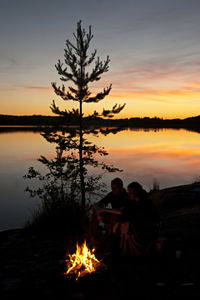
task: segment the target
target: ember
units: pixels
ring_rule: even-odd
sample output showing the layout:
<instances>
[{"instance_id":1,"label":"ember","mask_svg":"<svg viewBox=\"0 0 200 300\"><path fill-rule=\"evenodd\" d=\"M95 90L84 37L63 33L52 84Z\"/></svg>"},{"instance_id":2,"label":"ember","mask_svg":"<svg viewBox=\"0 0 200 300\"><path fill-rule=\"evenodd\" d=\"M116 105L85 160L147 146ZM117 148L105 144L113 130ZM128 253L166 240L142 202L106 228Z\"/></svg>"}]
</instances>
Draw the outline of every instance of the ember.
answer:
<instances>
[{"instance_id":1,"label":"ember","mask_svg":"<svg viewBox=\"0 0 200 300\"><path fill-rule=\"evenodd\" d=\"M90 273L97 271L103 267L105 267L106 266L102 263L96 258L94 253L95 249L90 250L87 246L85 241L82 246L77 245L76 253L72 254L73 255L69 254L69 258L70 259L66 260L67 264L67 270L64 275L74 276L77 281L79 277L82 277L87 274Z\"/></svg>"}]
</instances>

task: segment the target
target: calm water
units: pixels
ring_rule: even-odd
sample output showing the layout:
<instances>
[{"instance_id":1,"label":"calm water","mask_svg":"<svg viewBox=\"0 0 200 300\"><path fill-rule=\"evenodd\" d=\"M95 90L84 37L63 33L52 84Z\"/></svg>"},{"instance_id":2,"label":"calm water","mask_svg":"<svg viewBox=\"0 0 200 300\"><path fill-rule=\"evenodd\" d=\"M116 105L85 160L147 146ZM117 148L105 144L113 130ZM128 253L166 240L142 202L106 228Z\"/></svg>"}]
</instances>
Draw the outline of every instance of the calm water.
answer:
<instances>
[{"instance_id":1,"label":"calm water","mask_svg":"<svg viewBox=\"0 0 200 300\"><path fill-rule=\"evenodd\" d=\"M161 188L176 185L190 183L194 181L200 174L200 134L183 130L177 130L163 129L158 131L150 130L138 130L128 129L118 133L117 135L112 134L108 136L100 135L98 139L92 136L89 138L94 142L106 147L110 155L106 157L106 161L124 170L123 173L105 176L105 182L109 185L110 179L119 175L123 180L126 187L129 182L137 180L148 190L152 187L154 177L158 180ZM27 172L29 166L34 166L42 171L43 166L36 160L41 154L53 158L55 155L54 145L49 144L39 133L21 131L21 132L4 133L0 132L0 230L22 226L26 220L30 217L33 210L38 204L38 200L30 198L24 190L29 182L21 177Z\"/></svg>"}]
</instances>

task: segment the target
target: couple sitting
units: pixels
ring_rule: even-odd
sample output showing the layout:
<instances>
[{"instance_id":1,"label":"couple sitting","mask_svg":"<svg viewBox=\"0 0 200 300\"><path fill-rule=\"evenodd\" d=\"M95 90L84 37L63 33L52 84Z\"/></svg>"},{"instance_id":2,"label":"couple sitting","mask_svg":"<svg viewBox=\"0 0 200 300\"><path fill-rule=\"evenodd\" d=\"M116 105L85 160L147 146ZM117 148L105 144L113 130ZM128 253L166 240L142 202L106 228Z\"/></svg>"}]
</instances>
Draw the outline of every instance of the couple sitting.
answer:
<instances>
[{"instance_id":1,"label":"couple sitting","mask_svg":"<svg viewBox=\"0 0 200 300\"><path fill-rule=\"evenodd\" d=\"M157 211L148 194L139 183L135 182L130 183L127 188L127 192L124 188L122 180L120 178L116 178L110 182L112 191L96 204L94 206L95 209L92 218L89 230L90 238L97 242L97 245L100 235L99 224L103 225L107 237L112 237L114 236L119 238L120 248L121 253L125 255L127 254L134 255L146 254L154 248L157 239L159 219ZM109 204L111 205L112 209L108 209L105 207Z\"/></svg>"}]
</instances>

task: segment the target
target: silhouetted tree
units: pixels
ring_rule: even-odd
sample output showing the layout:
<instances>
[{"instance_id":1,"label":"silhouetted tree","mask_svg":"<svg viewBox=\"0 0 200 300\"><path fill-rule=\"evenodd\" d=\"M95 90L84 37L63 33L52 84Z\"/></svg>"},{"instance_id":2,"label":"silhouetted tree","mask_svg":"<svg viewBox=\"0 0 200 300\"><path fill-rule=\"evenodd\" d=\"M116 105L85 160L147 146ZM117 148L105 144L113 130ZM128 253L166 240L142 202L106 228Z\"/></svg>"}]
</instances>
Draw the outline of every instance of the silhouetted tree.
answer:
<instances>
[{"instance_id":1,"label":"silhouetted tree","mask_svg":"<svg viewBox=\"0 0 200 300\"><path fill-rule=\"evenodd\" d=\"M51 82L56 94L66 101L74 101L79 103L79 109L66 110L62 110L56 105L54 100L50 107L53 113L62 116L67 119L79 118L79 125L78 132L74 133L74 136L79 133L79 141L74 142L73 147L78 150L79 156L79 171L81 190L82 208L85 209L85 185L86 165L89 164L98 165L97 161L93 158L93 153L98 153L105 156L107 153L103 149L93 145L84 139L84 126L83 122L84 118L83 109L83 103L97 103L105 98L111 91L112 84L105 88L94 96L92 96L88 86L89 83L100 80L102 74L108 71L110 59L108 55L104 62L100 61L98 56L95 61L97 50L95 49L92 53L88 54L90 43L93 37L90 25L88 33L81 26L81 20L77 24L76 34L73 33L75 40L74 44L67 40L66 41L66 48L64 49L65 65L59 60L55 66L60 76L60 80L65 82L70 81L74 86L68 86L67 92L64 85L58 87L55 82ZM107 117L111 118L116 114L117 114L123 109L125 105L119 105L115 104L111 110L104 109L101 113L94 111L92 115L87 116L87 119L92 119L100 117ZM100 166L110 171L118 170L116 169L110 168L104 164ZM89 73L88 69L95 59L94 66ZM44 136L48 139L48 135Z\"/></svg>"}]
</instances>

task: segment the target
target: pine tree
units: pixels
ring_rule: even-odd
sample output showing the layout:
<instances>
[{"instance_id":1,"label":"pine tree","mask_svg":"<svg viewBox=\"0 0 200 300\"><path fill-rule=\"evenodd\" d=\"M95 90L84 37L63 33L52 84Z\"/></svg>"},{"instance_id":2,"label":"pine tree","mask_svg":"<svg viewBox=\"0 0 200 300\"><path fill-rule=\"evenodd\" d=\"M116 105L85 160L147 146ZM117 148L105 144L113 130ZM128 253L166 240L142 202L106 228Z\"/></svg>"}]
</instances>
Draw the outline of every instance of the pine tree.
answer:
<instances>
[{"instance_id":1,"label":"pine tree","mask_svg":"<svg viewBox=\"0 0 200 300\"><path fill-rule=\"evenodd\" d=\"M95 96L92 96L88 86L91 83L101 79L101 75L109 70L109 65L110 59L108 55L104 62L100 60L99 56L96 57L97 50L95 49L92 53L88 54L88 52L93 35L91 32L91 26L89 26L89 30L87 34L86 31L81 25L81 19L77 24L76 34L73 33L75 40L74 44L67 39L66 42L66 48L64 49L65 65L59 60L55 66L57 71L60 76L60 80L64 82L70 81L74 86L68 86L68 90L66 90L65 85L59 86L54 82L52 82L52 86L56 94L66 101L75 101L79 103L79 109L77 110L73 109L72 111L68 110L60 110L58 106L56 105L54 100L50 107L53 113L68 118L79 118L79 143L78 147L79 157L79 171L81 190L82 208L85 209L85 184L84 180L85 170L84 155L88 153L88 146L86 146L83 135L84 135L84 124L83 103L97 103L104 99L110 92L112 87L112 84L105 88L104 88L102 92L98 92ZM111 110L103 109L102 114L95 111L92 115L86 116L91 119L101 117L107 117L112 118L114 115L119 113L123 109L125 105L119 105L115 104ZM94 66L91 72L88 71L89 66L94 62ZM97 149L93 149L93 151L97 151Z\"/></svg>"}]
</instances>

